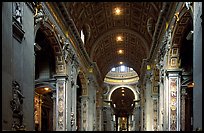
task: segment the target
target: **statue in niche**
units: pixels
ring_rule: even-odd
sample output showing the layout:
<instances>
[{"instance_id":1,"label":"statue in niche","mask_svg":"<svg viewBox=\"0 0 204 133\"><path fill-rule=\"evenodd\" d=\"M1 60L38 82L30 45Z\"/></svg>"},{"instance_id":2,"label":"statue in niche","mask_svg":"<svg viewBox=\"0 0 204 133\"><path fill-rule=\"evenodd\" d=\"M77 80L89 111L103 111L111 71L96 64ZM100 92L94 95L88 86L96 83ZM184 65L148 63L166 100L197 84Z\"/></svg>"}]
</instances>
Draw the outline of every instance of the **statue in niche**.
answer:
<instances>
[{"instance_id":1,"label":"statue in niche","mask_svg":"<svg viewBox=\"0 0 204 133\"><path fill-rule=\"evenodd\" d=\"M14 16L17 21L21 26L22 23L22 10L20 4L20 2L15 2L15 7Z\"/></svg>"},{"instance_id":2,"label":"statue in niche","mask_svg":"<svg viewBox=\"0 0 204 133\"><path fill-rule=\"evenodd\" d=\"M20 85L15 81L12 82L13 94L13 98L10 102L11 108L13 112L13 116L14 120L13 125L12 127L17 130L24 130L23 119L23 113L22 108L23 100L24 96L22 94L20 89Z\"/></svg>"}]
</instances>

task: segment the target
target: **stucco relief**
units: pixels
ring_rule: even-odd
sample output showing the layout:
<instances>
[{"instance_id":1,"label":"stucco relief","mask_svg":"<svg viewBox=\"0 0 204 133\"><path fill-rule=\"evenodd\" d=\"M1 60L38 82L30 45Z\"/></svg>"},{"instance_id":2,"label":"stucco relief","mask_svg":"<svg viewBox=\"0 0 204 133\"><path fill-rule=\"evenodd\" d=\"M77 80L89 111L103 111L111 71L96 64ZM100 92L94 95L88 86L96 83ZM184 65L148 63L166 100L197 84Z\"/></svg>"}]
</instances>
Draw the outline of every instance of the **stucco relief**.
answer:
<instances>
[{"instance_id":1,"label":"stucco relief","mask_svg":"<svg viewBox=\"0 0 204 133\"><path fill-rule=\"evenodd\" d=\"M62 130L64 127L64 86L63 82L58 82L58 87L59 85L58 90L58 128Z\"/></svg>"},{"instance_id":2,"label":"stucco relief","mask_svg":"<svg viewBox=\"0 0 204 133\"><path fill-rule=\"evenodd\" d=\"M158 123L158 109L157 111L158 104L158 100L157 99L153 99L153 115L154 113L153 120L153 130L155 131L159 130L157 129L158 125L157 127Z\"/></svg>"},{"instance_id":3,"label":"stucco relief","mask_svg":"<svg viewBox=\"0 0 204 133\"><path fill-rule=\"evenodd\" d=\"M177 100L177 78L170 78L170 130L172 131L176 131L177 129L177 105L178 107L177 103L178 105Z\"/></svg>"}]
</instances>

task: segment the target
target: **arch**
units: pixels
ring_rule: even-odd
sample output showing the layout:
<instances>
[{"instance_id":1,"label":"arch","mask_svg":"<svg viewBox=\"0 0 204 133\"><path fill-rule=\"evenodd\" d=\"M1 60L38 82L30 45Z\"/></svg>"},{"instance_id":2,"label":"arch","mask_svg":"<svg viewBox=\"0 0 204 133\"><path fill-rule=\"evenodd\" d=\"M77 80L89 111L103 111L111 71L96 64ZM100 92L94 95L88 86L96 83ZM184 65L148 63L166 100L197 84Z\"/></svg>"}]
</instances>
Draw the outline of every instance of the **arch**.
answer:
<instances>
[{"instance_id":1,"label":"arch","mask_svg":"<svg viewBox=\"0 0 204 133\"><path fill-rule=\"evenodd\" d=\"M139 98L139 96L137 95L139 95L132 86L126 85L118 85L120 86L116 86L112 88L111 89L108 95L108 101L112 100L111 99L111 96L114 91L119 88L124 87L125 87L131 90L133 93L135 97L135 100L138 100Z\"/></svg>"},{"instance_id":2,"label":"arch","mask_svg":"<svg viewBox=\"0 0 204 133\"><path fill-rule=\"evenodd\" d=\"M90 57L93 62L93 57L94 51L96 47L97 45L98 47L98 43L102 40L104 39L102 38L106 38L105 37L115 33L122 32L124 32L129 33L134 35L140 39L144 45L145 51L146 56L147 56L149 51L149 47L147 41L138 33L132 30L126 29L115 29L111 30L107 32L101 36L94 42L92 47L91 50Z\"/></svg>"},{"instance_id":3,"label":"arch","mask_svg":"<svg viewBox=\"0 0 204 133\"><path fill-rule=\"evenodd\" d=\"M66 71L64 58L62 54L62 43L61 45L60 41L58 37L58 34L55 28L55 25L50 22L48 18L48 20L44 22L44 24L39 23L35 25L34 34L36 38L37 31L40 30L44 33L48 40L50 44L53 49L55 57L56 67L56 68L55 72L59 74L65 74Z\"/></svg>"}]
</instances>

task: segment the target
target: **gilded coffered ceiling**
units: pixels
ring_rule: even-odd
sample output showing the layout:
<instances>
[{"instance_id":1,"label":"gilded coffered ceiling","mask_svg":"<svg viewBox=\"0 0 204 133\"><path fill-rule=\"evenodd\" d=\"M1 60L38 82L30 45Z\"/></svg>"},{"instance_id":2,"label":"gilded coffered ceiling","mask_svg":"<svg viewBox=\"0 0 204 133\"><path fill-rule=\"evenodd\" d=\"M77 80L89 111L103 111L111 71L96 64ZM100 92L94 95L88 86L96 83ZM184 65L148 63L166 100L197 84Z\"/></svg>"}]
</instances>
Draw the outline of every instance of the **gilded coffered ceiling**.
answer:
<instances>
[{"instance_id":1,"label":"gilded coffered ceiling","mask_svg":"<svg viewBox=\"0 0 204 133\"><path fill-rule=\"evenodd\" d=\"M126 66L131 67L140 75L140 69L143 59L147 58L151 48L152 39L154 28L158 18L160 11L162 7L162 2L66 2L68 3L63 3L72 20L73 20L79 33L83 30L85 35L85 41L84 46L91 60L96 63L100 71L102 78L109 72L111 68L119 65L119 62L123 62ZM117 36L121 36L121 40L117 41ZM117 52L121 49L121 53ZM62 9L59 7L60 11Z\"/></svg>"}]
</instances>

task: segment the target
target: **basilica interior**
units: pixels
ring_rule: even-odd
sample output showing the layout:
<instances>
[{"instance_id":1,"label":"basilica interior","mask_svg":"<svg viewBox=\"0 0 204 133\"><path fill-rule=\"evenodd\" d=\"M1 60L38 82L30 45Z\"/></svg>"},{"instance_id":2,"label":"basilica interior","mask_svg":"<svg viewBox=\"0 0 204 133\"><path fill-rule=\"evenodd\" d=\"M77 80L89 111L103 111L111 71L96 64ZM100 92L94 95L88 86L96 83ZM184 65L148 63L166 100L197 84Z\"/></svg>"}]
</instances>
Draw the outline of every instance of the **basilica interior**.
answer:
<instances>
[{"instance_id":1,"label":"basilica interior","mask_svg":"<svg viewBox=\"0 0 204 133\"><path fill-rule=\"evenodd\" d=\"M2 2L1 6L2 10L2 131L202 131L202 2Z\"/></svg>"}]
</instances>

